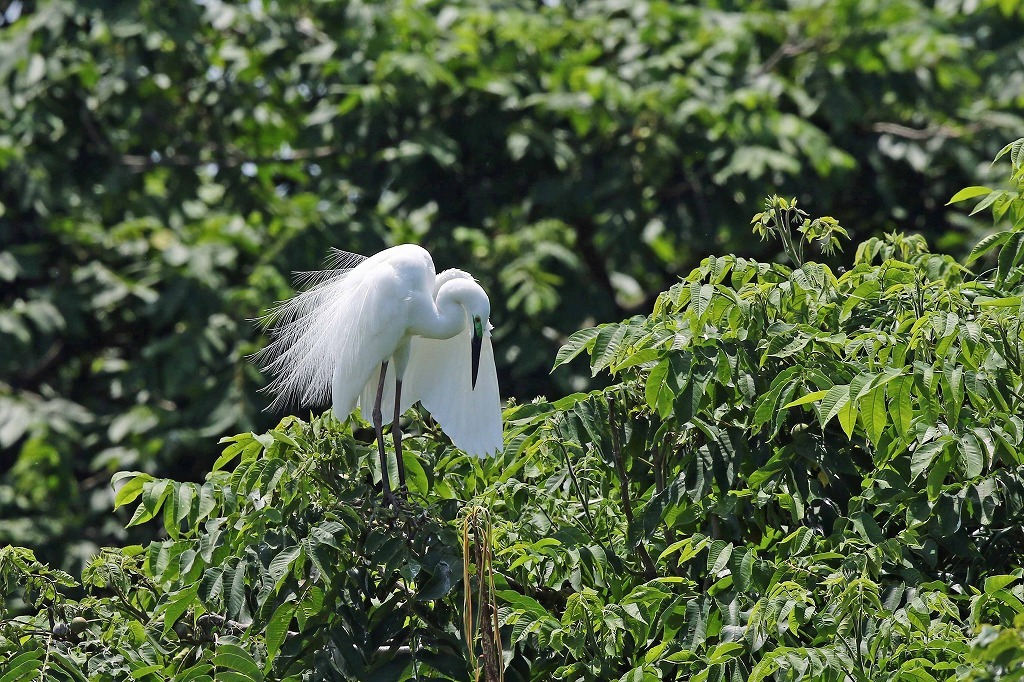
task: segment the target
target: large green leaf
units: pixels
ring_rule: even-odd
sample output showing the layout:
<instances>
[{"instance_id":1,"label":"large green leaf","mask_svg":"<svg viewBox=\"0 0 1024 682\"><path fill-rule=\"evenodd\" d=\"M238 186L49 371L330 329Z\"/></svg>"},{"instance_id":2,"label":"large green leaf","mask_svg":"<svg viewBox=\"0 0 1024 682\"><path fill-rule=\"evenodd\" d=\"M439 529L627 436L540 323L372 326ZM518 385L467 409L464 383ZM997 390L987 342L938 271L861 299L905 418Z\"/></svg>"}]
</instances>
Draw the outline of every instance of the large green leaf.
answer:
<instances>
[{"instance_id":1,"label":"large green leaf","mask_svg":"<svg viewBox=\"0 0 1024 682\"><path fill-rule=\"evenodd\" d=\"M262 673L252 656L242 647L231 644L223 644L218 647L213 659L214 664L218 667L217 679L223 679L232 682L239 682L243 680L255 682L261 682L264 678Z\"/></svg>"}]
</instances>

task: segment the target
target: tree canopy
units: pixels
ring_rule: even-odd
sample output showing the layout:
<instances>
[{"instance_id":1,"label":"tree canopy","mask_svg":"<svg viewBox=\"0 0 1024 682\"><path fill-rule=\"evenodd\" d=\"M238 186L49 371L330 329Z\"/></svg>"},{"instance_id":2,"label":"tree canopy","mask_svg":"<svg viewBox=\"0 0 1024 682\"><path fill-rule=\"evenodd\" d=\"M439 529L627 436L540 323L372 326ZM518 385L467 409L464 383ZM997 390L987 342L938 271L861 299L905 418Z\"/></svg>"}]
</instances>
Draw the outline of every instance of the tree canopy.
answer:
<instances>
[{"instance_id":1,"label":"tree canopy","mask_svg":"<svg viewBox=\"0 0 1024 682\"><path fill-rule=\"evenodd\" d=\"M995 266L975 274L948 255L930 252L922 239L894 234L861 242L845 272L800 257L808 243L843 239L836 222L807 216L789 200L771 197L753 224L786 241L793 266L713 255L657 298L652 314L578 331L559 352L556 368L585 352L593 371L612 375L612 385L551 402L541 399L506 409L506 449L500 456L480 460L450 447L437 429L417 415L404 454L412 501L400 510L381 505L373 483L382 478L373 444L361 443L330 412L309 422L289 416L267 433L232 436L202 483L157 478L141 471L117 474L117 505L134 509L130 525L158 524L166 536L147 545L105 550L88 564L80 581L42 564L25 548L0 549L0 588L23 599L28 615L0 611L0 655L14 680L31 679L46 666L52 679L230 680L412 679L727 680L995 680L1024 666L1024 455L1024 138L1003 150L1013 164L1012 190L972 187L955 198L979 197L1010 224L972 249L971 263L994 256Z\"/></svg>"}]
</instances>

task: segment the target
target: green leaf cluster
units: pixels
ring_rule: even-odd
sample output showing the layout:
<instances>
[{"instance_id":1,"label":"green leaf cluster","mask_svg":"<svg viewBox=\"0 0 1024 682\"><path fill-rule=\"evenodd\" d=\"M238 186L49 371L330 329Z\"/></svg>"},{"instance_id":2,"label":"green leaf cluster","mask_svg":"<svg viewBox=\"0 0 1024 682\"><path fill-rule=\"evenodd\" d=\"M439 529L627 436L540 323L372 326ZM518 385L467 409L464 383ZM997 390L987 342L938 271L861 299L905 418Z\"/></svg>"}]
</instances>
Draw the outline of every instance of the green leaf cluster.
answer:
<instances>
[{"instance_id":1,"label":"green leaf cluster","mask_svg":"<svg viewBox=\"0 0 1024 682\"><path fill-rule=\"evenodd\" d=\"M290 418L266 435L244 434L226 439L224 452L203 484L160 479L136 471L116 475L117 505L135 508L130 525L159 522L167 539L121 550L106 550L87 566L80 584L39 564L28 550L7 547L0 556L6 598L19 597L35 616L0 615L0 661L37 653L34 661L61 654L60 664L49 663L51 679L123 680L301 680L316 670L323 678L397 679L413 665L459 677L466 667L458 632L447 626L458 617L453 589L462 581L462 551L453 521L458 506L443 502L423 514L398 517L378 506L365 473L377 451L360 445L328 415L309 424ZM52 575L62 578L56 585L84 589L87 597L74 601L51 587ZM410 470L420 477L433 476L431 461L424 468L414 456ZM58 627L84 617L85 626L75 633Z\"/></svg>"}]
</instances>

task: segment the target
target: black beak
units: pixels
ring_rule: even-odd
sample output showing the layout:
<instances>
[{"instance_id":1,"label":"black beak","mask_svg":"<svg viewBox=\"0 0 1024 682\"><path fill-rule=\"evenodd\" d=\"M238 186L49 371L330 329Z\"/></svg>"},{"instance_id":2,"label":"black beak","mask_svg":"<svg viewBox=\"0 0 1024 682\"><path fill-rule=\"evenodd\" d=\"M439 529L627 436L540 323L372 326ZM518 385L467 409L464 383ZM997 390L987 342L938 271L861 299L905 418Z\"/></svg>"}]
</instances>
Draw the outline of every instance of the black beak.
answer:
<instances>
[{"instance_id":1,"label":"black beak","mask_svg":"<svg viewBox=\"0 0 1024 682\"><path fill-rule=\"evenodd\" d=\"M471 367L472 389L474 389L477 382L480 361L480 357L482 342L482 334L478 334L475 327L471 342Z\"/></svg>"}]
</instances>

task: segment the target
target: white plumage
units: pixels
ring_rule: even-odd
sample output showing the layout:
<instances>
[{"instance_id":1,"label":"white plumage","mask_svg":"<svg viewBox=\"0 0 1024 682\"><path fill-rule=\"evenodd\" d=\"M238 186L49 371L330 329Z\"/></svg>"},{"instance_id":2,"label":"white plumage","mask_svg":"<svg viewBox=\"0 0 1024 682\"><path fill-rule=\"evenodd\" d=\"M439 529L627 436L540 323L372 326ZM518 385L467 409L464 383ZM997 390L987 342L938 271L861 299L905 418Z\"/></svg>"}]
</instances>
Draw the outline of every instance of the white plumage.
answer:
<instances>
[{"instance_id":1,"label":"white plumage","mask_svg":"<svg viewBox=\"0 0 1024 682\"><path fill-rule=\"evenodd\" d=\"M468 273L455 269L436 274L429 252L416 245L399 245L366 258L336 250L327 270L301 274L298 280L309 288L290 300L279 303L263 319L274 340L255 357L275 378L267 388L275 397L269 408L276 409L295 402L305 405L323 404L330 394L335 414L341 419L348 418L358 403L365 418L375 422L383 460L382 421L394 420L395 373L401 380L399 415L418 401L430 412L456 446L470 454L484 456L502 450L501 410L488 319L491 305L484 291ZM387 366L378 421L373 418L382 365ZM478 352L479 363L474 387L473 356ZM400 450L400 437L396 431L396 450Z\"/></svg>"}]
</instances>

